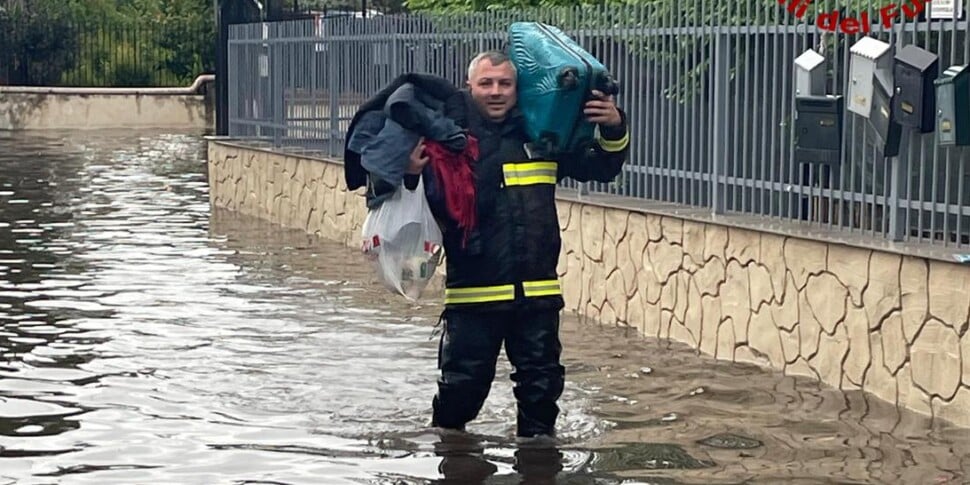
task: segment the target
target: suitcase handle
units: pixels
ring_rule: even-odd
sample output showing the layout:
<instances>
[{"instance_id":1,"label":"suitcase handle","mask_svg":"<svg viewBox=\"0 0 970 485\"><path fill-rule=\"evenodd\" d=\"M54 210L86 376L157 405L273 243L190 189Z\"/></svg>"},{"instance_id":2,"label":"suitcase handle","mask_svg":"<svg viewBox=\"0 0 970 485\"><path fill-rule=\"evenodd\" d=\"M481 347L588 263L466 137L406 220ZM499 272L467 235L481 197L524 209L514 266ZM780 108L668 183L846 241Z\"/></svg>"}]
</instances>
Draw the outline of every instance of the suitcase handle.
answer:
<instances>
[{"instance_id":1,"label":"suitcase handle","mask_svg":"<svg viewBox=\"0 0 970 485\"><path fill-rule=\"evenodd\" d=\"M616 96L619 92L619 88L618 84L610 74L606 72L602 72L597 78L596 83L598 90L604 93L605 96Z\"/></svg>"},{"instance_id":2,"label":"suitcase handle","mask_svg":"<svg viewBox=\"0 0 970 485\"><path fill-rule=\"evenodd\" d=\"M559 72L558 79L559 86L567 90L572 90L577 88L579 79L578 72L575 67L566 67Z\"/></svg>"}]
</instances>

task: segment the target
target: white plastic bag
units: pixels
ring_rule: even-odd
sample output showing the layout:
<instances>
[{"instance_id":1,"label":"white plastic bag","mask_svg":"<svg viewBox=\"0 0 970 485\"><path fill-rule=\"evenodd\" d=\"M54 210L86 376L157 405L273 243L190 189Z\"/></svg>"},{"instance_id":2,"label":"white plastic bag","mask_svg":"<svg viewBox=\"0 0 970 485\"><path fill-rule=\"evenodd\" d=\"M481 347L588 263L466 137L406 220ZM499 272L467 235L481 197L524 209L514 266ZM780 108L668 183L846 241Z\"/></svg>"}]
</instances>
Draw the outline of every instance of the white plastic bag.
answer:
<instances>
[{"instance_id":1,"label":"white plastic bag","mask_svg":"<svg viewBox=\"0 0 970 485\"><path fill-rule=\"evenodd\" d=\"M389 290L399 293L409 300L417 300L432 277L443 255L442 234L431 212L424 192L423 181L419 181L417 188L413 192L402 185L398 188L394 195L368 214L362 228L362 251L374 265L379 279Z\"/></svg>"}]
</instances>

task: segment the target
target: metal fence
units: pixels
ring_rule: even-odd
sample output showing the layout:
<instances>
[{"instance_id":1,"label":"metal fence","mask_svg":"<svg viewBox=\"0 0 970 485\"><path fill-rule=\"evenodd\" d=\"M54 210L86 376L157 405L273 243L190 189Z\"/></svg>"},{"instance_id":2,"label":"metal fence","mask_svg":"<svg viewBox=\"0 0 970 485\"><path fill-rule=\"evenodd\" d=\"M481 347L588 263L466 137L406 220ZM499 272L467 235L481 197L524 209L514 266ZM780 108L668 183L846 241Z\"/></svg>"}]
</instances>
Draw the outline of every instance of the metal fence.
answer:
<instances>
[{"instance_id":1,"label":"metal fence","mask_svg":"<svg viewBox=\"0 0 970 485\"><path fill-rule=\"evenodd\" d=\"M213 71L215 39L213 26L208 25L196 26L171 23L164 25L128 25L106 20L92 23L57 23L17 22L15 18L0 18L0 85L110 87L149 86L158 87L181 86L189 84L200 74Z\"/></svg>"},{"instance_id":2,"label":"metal fence","mask_svg":"<svg viewBox=\"0 0 970 485\"><path fill-rule=\"evenodd\" d=\"M618 101L631 120L631 161L615 182L589 185L591 191L711 208L715 212L743 213L808 223L894 239L961 247L970 246L970 149L938 147L934 133L920 135L907 132L900 157L883 157L878 136L868 121L846 110L841 161L832 165L798 164L794 156L794 58L813 47L828 58L828 94L846 94L850 47L866 34L899 47L914 43L939 55L940 73L949 66L970 63L966 14L945 20L909 20L902 12L889 30L878 24L880 3L860 0L856 12L870 12L870 34L827 33L814 26L817 16L841 8L842 19L853 14L834 1L811 2L808 14L797 18L775 0L725 2L664 0L634 7L585 7L430 16L418 15L241 25L231 28L229 44L229 136L260 141L289 149L312 150L334 157L341 157L346 127L357 106L402 72L430 72L463 84L468 60L483 49L505 47L507 25L516 20L543 21L560 27L609 67L621 84Z\"/></svg>"}]
</instances>

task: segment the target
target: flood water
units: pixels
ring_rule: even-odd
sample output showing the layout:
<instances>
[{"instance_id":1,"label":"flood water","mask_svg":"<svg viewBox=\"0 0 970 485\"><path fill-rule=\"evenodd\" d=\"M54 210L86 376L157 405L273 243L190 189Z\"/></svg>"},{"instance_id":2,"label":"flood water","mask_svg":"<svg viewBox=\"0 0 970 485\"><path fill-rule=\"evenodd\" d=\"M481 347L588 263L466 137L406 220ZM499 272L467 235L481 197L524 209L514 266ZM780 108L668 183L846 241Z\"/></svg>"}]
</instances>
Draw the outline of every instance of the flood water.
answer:
<instances>
[{"instance_id":1,"label":"flood water","mask_svg":"<svg viewBox=\"0 0 970 485\"><path fill-rule=\"evenodd\" d=\"M484 410L465 436L439 436L427 427L435 384L436 341L430 338L441 307L433 300L414 306L385 293L355 250L209 206L204 140L196 134L97 131L0 134L0 483L355 484L677 484L970 483L970 431L930 427L928 421L856 392L842 393L810 381L712 360L681 346L640 338L625 329L600 327L566 316L562 332L567 379L559 427L562 445L552 449L517 447L514 441L514 404L504 359Z\"/></svg>"}]
</instances>

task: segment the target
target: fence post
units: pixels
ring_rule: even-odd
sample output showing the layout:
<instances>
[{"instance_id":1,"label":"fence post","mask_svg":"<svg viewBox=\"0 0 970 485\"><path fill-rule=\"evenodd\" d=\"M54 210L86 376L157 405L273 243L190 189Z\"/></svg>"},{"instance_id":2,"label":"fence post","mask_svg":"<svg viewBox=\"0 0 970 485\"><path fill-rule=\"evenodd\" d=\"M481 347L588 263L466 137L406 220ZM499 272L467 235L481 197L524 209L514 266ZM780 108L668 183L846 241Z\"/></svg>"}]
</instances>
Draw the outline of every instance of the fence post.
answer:
<instances>
[{"instance_id":1,"label":"fence post","mask_svg":"<svg viewBox=\"0 0 970 485\"><path fill-rule=\"evenodd\" d=\"M589 188L590 184L589 182L579 182L578 185L578 198L581 199L583 195L587 195L591 192ZM585 48L588 48L586 41L585 28L580 28L577 35L579 44Z\"/></svg>"},{"instance_id":2,"label":"fence post","mask_svg":"<svg viewBox=\"0 0 970 485\"><path fill-rule=\"evenodd\" d=\"M908 187L909 159L909 144L912 131L907 130L901 138L898 155L891 160L890 193L887 202L889 206L889 235L893 241L899 242L905 240L908 230L908 199L906 208L901 207L901 200Z\"/></svg>"},{"instance_id":3,"label":"fence post","mask_svg":"<svg viewBox=\"0 0 970 485\"><path fill-rule=\"evenodd\" d=\"M726 176L726 168L728 153L727 147L728 133L727 110L729 98L728 92L730 85L730 39L726 33L716 32L715 37L714 70L714 95L713 140L711 154L711 208L713 214L721 214L725 212L726 203L724 186L722 188L721 177ZM721 27L715 27L718 31Z\"/></svg>"},{"instance_id":4,"label":"fence post","mask_svg":"<svg viewBox=\"0 0 970 485\"><path fill-rule=\"evenodd\" d=\"M229 25L233 24L253 22L258 20L258 13L253 2L243 2L239 0L215 0L216 26L216 87L216 135L229 135L229 114L228 107L231 100L228 91L229 82L228 51ZM235 73L236 77L241 73Z\"/></svg>"}]
</instances>

